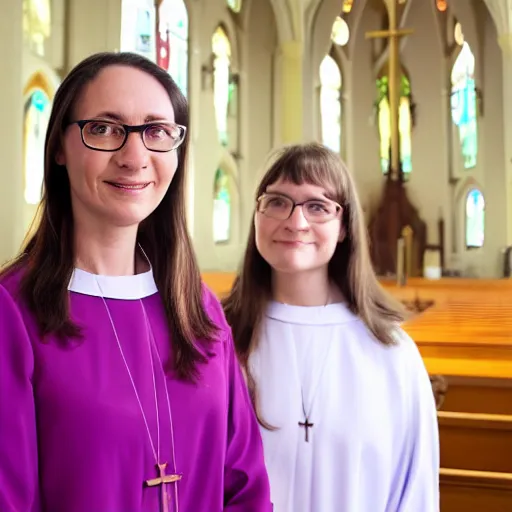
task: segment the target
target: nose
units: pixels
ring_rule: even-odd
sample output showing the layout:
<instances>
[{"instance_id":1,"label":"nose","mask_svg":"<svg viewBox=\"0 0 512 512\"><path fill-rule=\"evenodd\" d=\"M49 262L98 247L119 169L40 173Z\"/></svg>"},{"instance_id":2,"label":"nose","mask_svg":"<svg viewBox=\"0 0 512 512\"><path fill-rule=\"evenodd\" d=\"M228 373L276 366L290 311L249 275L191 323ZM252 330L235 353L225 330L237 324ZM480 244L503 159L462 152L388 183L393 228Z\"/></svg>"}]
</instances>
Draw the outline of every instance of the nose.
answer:
<instances>
[{"instance_id":1,"label":"nose","mask_svg":"<svg viewBox=\"0 0 512 512\"><path fill-rule=\"evenodd\" d=\"M287 227L291 229L300 230L304 230L309 228L309 223L304 215L303 208L301 205L297 205L294 209L291 215L287 220Z\"/></svg>"},{"instance_id":2,"label":"nose","mask_svg":"<svg viewBox=\"0 0 512 512\"><path fill-rule=\"evenodd\" d=\"M144 144L140 133L130 133L123 147L115 153L115 161L120 167L132 170L142 169L147 167L149 159L149 151Z\"/></svg>"}]
</instances>

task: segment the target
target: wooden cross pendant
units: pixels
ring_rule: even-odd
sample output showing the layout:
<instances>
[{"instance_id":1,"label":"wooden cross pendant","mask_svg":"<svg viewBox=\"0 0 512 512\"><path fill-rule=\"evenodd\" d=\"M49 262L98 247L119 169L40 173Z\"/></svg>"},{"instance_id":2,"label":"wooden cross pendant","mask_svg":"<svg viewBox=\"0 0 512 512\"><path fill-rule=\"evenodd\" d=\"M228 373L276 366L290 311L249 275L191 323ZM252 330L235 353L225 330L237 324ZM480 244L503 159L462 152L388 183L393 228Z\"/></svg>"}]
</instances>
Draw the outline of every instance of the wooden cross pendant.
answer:
<instances>
[{"instance_id":1,"label":"wooden cross pendant","mask_svg":"<svg viewBox=\"0 0 512 512\"><path fill-rule=\"evenodd\" d=\"M173 474L167 475L166 472L167 463L163 463L156 466L159 473L159 477L145 481L146 486L151 487L159 485L161 486L161 512L169 512L169 498L167 494L166 484L175 482L181 480L182 476L181 475Z\"/></svg>"},{"instance_id":2,"label":"wooden cross pendant","mask_svg":"<svg viewBox=\"0 0 512 512\"><path fill-rule=\"evenodd\" d=\"M313 427L315 425L312 423L310 423L308 418L306 416L305 421L306 422L300 422L298 423L300 427L304 427L305 429L305 441L308 442L309 442L309 428Z\"/></svg>"}]
</instances>

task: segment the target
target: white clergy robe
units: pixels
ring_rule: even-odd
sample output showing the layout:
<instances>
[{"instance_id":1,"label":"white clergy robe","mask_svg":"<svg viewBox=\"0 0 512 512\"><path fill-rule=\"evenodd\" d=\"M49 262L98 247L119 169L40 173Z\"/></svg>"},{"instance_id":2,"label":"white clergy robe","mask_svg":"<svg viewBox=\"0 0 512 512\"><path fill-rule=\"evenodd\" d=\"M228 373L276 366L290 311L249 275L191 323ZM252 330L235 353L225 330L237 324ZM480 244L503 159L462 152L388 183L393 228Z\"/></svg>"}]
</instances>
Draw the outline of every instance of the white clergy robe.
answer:
<instances>
[{"instance_id":1,"label":"white clergy robe","mask_svg":"<svg viewBox=\"0 0 512 512\"><path fill-rule=\"evenodd\" d=\"M277 430L261 429L275 512L437 512L439 508L439 448L437 418L433 393L428 376L416 344L397 326L397 346L385 346L374 338L360 319L343 304L334 304L321 307L300 307L271 302L264 318L258 346L249 363L257 384L259 409L263 419ZM309 427L301 426L306 420L313 425Z\"/></svg>"}]
</instances>

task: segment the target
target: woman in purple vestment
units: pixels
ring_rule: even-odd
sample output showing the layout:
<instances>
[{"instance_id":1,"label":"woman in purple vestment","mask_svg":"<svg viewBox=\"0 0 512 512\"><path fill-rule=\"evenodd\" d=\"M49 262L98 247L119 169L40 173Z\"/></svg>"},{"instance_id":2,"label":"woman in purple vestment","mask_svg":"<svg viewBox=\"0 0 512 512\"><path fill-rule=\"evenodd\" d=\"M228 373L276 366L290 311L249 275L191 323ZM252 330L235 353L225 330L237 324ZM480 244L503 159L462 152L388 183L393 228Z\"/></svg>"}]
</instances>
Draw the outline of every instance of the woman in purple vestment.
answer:
<instances>
[{"instance_id":1,"label":"woman in purple vestment","mask_svg":"<svg viewBox=\"0 0 512 512\"><path fill-rule=\"evenodd\" d=\"M44 188L39 225L22 252L0 275L0 511L5 512L266 512L272 510L259 430L233 347L231 335L217 300L202 283L186 225L185 198L188 110L184 96L167 73L143 57L127 53L107 53L90 56L71 71L56 93L46 138Z\"/></svg>"}]
</instances>

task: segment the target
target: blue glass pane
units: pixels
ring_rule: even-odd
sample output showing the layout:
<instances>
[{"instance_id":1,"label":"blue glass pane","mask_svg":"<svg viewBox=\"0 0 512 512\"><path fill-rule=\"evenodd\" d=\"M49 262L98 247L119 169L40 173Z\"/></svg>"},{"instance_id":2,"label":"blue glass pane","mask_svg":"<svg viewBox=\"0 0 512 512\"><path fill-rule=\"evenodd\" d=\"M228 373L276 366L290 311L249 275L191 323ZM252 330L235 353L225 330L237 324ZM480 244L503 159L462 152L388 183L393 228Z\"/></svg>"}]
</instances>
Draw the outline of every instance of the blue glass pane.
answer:
<instances>
[{"instance_id":1,"label":"blue glass pane","mask_svg":"<svg viewBox=\"0 0 512 512\"><path fill-rule=\"evenodd\" d=\"M455 63L452 72L451 110L453 123L458 127L460 144L463 163L465 169L469 169L475 167L477 162L478 144L477 125L477 101L475 81L473 76L474 68L474 57L466 42Z\"/></svg>"},{"instance_id":2,"label":"blue glass pane","mask_svg":"<svg viewBox=\"0 0 512 512\"><path fill-rule=\"evenodd\" d=\"M466 247L480 247L484 244L485 222L485 202L482 194L478 189L473 189L467 194L466 205Z\"/></svg>"}]
</instances>

